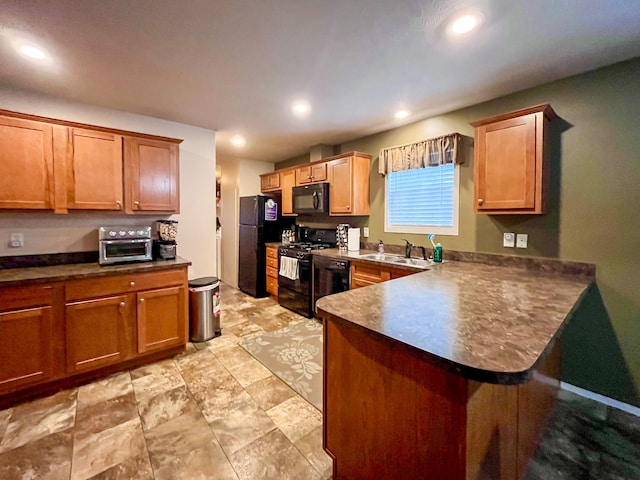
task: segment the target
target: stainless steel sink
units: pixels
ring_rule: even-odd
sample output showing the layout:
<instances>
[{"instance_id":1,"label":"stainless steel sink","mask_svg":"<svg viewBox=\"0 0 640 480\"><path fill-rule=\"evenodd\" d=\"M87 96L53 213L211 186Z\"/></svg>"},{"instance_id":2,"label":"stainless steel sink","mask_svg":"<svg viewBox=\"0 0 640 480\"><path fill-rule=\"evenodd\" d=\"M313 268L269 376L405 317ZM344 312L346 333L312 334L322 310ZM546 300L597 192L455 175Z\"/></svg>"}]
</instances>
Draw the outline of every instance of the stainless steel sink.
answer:
<instances>
[{"instance_id":1,"label":"stainless steel sink","mask_svg":"<svg viewBox=\"0 0 640 480\"><path fill-rule=\"evenodd\" d=\"M428 268L432 263L431 261L427 260L411 258L401 258L394 260L390 263L402 264L419 268Z\"/></svg>"},{"instance_id":2,"label":"stainless steel sink","mask_svg":"<svg viewBox=\"0 0 640 480\"><path fill-rule=\"evenodd\" d=\"M401 260L404 258L398 255L388 254L367 254L359 256L359 258L378 261L381 262L392 262L396 260Z\"/></svg>"},{"instance_id":3,"label":"stainless steel sink","mask_svg":"<svg viewBox=\"0 0 640 480\"><path fill-rule=\"evenodd\" d=\"M425 269L432 265L432 262L427 260L411 258L406 258L402 256L398 255L388 254L366 254L358 257L362 259L372 260L385 263L399 265L404 265L413 267L418 268Z\"/></svg>"}]
</instances>

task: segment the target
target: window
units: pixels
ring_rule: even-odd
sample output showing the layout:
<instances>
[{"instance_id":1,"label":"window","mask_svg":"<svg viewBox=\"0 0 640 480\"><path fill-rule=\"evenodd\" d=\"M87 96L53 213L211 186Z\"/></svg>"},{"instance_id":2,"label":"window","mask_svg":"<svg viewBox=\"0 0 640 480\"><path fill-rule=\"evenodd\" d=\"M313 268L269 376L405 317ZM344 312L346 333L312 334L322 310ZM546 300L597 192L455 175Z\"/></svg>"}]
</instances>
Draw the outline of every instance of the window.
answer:
<instances>
[{"instance_id":1,"label":"window","mask_svg":"<svg viewBox=\"0 0 640 480\"><path fill-rule=\"evenodd\" d=\"M442 165L413 169L395 171L387 174L385 180L385 232L458 235L459 173L459 164L448 163Z\"/></svg>"}]
</instances>

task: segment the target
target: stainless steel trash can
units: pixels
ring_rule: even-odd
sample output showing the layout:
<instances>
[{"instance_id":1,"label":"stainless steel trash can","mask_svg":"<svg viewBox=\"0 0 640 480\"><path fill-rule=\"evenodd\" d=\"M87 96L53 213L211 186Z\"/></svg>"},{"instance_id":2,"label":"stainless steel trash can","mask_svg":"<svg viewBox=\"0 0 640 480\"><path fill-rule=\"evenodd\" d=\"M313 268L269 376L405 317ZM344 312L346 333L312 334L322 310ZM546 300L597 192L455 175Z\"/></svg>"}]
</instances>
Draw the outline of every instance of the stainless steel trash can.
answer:
<instances>
[{"instance_id":1,"label":"stainless steel trash can","mask_svg":"<svg viewBox=\"0 0 640 480\"><path fill-rule=\"evenodd\" d=\"M189 337L191 342L199 342L206 341L221 334L220 321L220 310L219 281L217 277L203 277L188 281L189 289Z\"/></svg>"}]
</instances>

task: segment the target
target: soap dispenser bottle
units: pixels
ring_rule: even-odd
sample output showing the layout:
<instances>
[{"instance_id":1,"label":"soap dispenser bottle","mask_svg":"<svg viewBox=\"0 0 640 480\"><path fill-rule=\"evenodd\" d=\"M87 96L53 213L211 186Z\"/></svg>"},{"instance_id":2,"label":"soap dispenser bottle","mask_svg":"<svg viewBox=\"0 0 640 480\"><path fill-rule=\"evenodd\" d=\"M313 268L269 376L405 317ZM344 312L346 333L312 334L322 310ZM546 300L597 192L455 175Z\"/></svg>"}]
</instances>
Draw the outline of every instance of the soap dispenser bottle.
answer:
<instances>
[{"instance_id":1,"label":"soap dispenser bottle","mask_svg":"<svg viewBox=\"0 0 640 480\"><path fill-rule=\"evenodd\" d=\"M378 254L384 254L384 245L382 240L380 240L378 246Z\"/></svg>"}]
</instances>

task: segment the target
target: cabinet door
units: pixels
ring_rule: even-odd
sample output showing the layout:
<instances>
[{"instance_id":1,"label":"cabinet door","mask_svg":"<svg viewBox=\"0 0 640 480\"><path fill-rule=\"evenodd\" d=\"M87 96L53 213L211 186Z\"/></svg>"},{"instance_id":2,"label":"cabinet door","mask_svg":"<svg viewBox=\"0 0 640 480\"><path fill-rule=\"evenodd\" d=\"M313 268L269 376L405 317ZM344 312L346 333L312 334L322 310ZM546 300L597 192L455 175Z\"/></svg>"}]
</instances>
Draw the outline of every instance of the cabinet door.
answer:
<instances>
[{"instance_id":1,"label":"cabinet door","mask_svg":"<svg viewBox=\"0 0 640 480\"><path fill-rule=\"evenodd\" d=\"M68 373L80 372L98 368L123 361L130 356L130 347L131 339L127 339L127 331L126 324L131 316L126 295L74 302L66 304L66 364Z\"/></svg>"},{"instance_id":2,"label":"cabinet door","mask_svg":"<svg viewBox=\"0 0 640 480\"><path fill-rule=\"evenodd\" d=\"M52 377L54 367L53 362L53 323L52 306L36 307L0 313L0 393L17 388L44 381Z\"/></svg>"},{"instance_id":3,"label":"cabinet door","mask_svg":"<svg viewBox=\"0 0 640 480\"><path fill-rule=\"evenodd\" d=\"M184 345L187 339L185 287L174 287L146 291L137 293L137 319L138 353L145 353L170 347Z\"/></svg>"},{"instance_id":4,"label":"cabinet door","mask_svg":"<svg viewBox=\"0 0 640 480\"><path fill-rule=\"evenodd\" d=\"M292 190L296 183L296 170L289 170L281 173L281 180L282 192L281 196L282 206L282 214L291 216L296 215L293 211L293 207Z\"/></svg>"},{"instance_id":5,"label":"cabinet door","mask_svg":"<svg viewBox=\"0 0 640 480\"><path fill-rule=\"evenodd\" d=\"M296 181L296 185L302 185L307 184L312 182L311 168L308 166L300 167L295 170Z\"/></svg>"},{"instance_id":6,"label":"cabinet door","mask_svg":"<svg viewBox=\"0 0 640 480\"><path fill-rule=\"evenodd\" d=\"M66 161L67 171L67 205L69 209L112 210L123 210L123 166L122 137L119 135L76 128L68 128L68 135Z\"/></svg>"},{"instance_id":7,"label":"cabinet door","mask_svg":"<svg viewBox=\"0 0 640 480\"><path fill-rule=\"evenodd\" d=\"M52 209L54 205L53 152L52 127L47 124L35 121L0 116L0 208L9 209Z\"/></svg>"},{"instance_id":8,"label":"cabinet door","mask_svg":"<svg viewBox=\"0 0 640 480\"><path fill-rule=\"evenodd\" d=\"M125 204L127 213L157 212L156 211L175 213L179 212L179 172L178 145L170 142L133 137L126 137L125 142L125 185L126 191Z\"/></svg>"},{"instance_id":9,"label":"cabinet door","mask_svg":"<svg viewBox=\"0 0 640 480\"><path fill-rule=\"evenodd\" d=\"M321 182L327 180L327 163L322 163L310 166L312 181L315 182Z\"/></svg>"},{"instance_id":10,"label":"cabinet door","mask_svg":"<svg viewBox=\"0 0 640 480\"><path fill-rule=\"evenodd\" d=\"M280 177L279 173L273 173L261 175L261 192L267 192L272 191L280 189Z\"/></svg>"},{"instance_id":11,"label":"cabinet door","mask_svg":"<svg viewBox=\"0 0 640 480\"><path fill-rule=\"evenodd\" d=\"M535 208L536 178L536 118L534 114L488 124L478 128L476 147L478 151L476 157L476 207L478 211L487 210L522 210Z\"/></svg>"},{"instance_id":12,"label":"cabinet door","mask_svg":"<svg viewBox=\"0 0 640 480\"><path fill-rule=\"evenodd\" d=\"M346 157L331 161L328 166L330 187L330 199L329 206L331 215L348 214L352 213L352 198L353 186L352 182L351 157Z\"/></svg>"}]
</instances>

